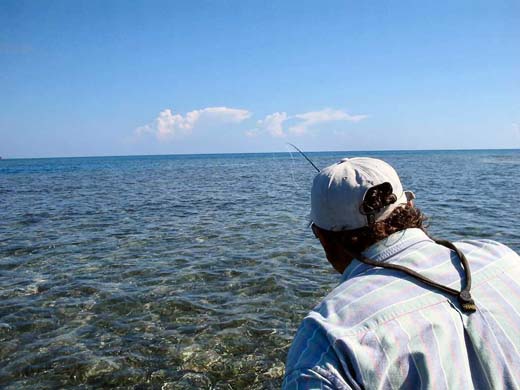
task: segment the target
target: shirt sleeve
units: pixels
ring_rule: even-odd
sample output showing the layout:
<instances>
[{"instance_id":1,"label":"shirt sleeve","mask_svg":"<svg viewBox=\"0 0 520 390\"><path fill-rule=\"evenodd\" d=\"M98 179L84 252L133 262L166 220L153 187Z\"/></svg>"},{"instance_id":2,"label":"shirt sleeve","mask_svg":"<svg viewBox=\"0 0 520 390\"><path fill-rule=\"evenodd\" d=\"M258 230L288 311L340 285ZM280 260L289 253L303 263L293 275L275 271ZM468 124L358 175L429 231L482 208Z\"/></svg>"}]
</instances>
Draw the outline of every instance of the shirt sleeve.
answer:
<instances>
[{"instance_id":1,"label":"shirt sleeve","mask_svg":"<svg viewBox=\"0 0 520 390\"><path fill-rule=\"evenodd\" d=\"M282 388L286 390L331 389L337 390L350 389L361 389L354 383L350 383L351 376L344 371L344 364L349 357L340 355L335 347L335 340L327 332L322 325L319 315L311 312L302 322L296 334L288 354L286 365L286 373Z\"/></svg>"},{"instance_id":2,"label":"shirt sleeve","mask_svg":"<svg viewBox=\"0 0 520 390\"><path fill-rule=\"evenodd\" d=\"M316 367L311 369L310 368L294 370L286 375L282 386L282 390L321 390L319 389L328 390L349 390L354 389L346 383L320 367Z\"/></svg>"}]
</instances>

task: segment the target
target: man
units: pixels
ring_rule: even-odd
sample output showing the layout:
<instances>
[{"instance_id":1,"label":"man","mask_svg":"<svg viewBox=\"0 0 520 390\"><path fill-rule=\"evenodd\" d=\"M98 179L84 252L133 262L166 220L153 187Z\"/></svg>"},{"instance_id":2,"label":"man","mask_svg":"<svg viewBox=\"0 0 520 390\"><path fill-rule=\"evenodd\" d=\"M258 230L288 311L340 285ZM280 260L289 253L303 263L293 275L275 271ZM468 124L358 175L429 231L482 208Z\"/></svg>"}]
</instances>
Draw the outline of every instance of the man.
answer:
<instances>
[{"instance_id":1,"label":"man","mask_svg":"<svg viewBox=\"0 0 520 390\"><path fill-rule=\"evenodd\" d=\"M368 158L352 158L343 160L322 170L314 179L311 196L311 213L312 229L324 248L328 260L342 276L340 284L316 307L303 320L288 354L283 389L474 389L511 389L520 387L520 258L514 251L492 240L466 240L452 244L446 241L435 241L427 235L423 225L425 218L413 204L414 193L404 191L396 171L384 161Z\"/></svg>"}]
</instances>

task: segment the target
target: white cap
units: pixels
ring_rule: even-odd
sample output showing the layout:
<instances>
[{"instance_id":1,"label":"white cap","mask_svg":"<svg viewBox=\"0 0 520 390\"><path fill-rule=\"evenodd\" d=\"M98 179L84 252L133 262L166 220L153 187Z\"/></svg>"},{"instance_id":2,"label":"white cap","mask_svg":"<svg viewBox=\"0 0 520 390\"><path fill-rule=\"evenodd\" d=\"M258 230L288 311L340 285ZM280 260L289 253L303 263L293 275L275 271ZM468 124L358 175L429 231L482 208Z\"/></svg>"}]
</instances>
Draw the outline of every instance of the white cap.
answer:
<instances>
[{"instance_id":1,"label":"white cap","mask_svg":"<svg viewBox=\"0 0 520 390\"><path fill-rule=\"evenodd\" d=\"M346 158L320 171L314 179L311 194L311 210L310 217L312 223L325 230L337 231L357 229L369 225L369 217L374 221L379 221L388 217L394 209L415 198L412 192L404 191L398 175L394 169L384 161L371 158L362 157L358 158ZM368 190L383 183L389 183L391 187L387 186L395 196L396 201L368 214L364 208L364 200Z\"/></svg>"}]
</instances>

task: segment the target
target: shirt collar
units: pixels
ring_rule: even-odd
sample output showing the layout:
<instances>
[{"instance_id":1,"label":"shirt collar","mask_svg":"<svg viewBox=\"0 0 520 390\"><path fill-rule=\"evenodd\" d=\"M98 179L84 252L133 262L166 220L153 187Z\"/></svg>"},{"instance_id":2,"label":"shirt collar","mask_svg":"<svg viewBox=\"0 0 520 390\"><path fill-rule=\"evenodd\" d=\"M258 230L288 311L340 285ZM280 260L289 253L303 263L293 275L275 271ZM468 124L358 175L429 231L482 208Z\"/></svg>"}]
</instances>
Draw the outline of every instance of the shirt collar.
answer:
<instances>
[{"instance_id":1,"label":"shirt collar","mask_svg":"<svg viewBox=\"0 0 520 390\"><path fill-rule=\"evenodd\" d=\"M384 262L396 254L420 242L427 241L433 242L421 229L415 228L411 228L394 233L386 238L374 244L365 250L362 254L375 261ZM342 276L342 281L357 275L371 267L355 259L354 259L345 270Z\"/></svg>"}]
</instances>

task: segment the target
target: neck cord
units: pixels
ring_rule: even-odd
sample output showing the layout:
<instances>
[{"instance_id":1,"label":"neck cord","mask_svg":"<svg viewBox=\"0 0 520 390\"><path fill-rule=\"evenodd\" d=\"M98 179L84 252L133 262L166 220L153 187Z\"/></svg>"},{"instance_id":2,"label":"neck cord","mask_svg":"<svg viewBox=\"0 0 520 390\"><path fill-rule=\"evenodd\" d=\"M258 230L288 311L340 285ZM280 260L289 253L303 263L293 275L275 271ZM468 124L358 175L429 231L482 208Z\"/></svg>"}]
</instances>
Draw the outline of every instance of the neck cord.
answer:
<instances>
[{"instance_id":1,"label":"neck cord","mask_svg":"<svg viewBox=\"0 0 520 390\"><path fill-rule=\"evenodd\" d=\"M454 251L457 255L465 272L466 280L466 286L460 291L436 282L406 267L400 265L375 261L360 253L355 253L345 250L346 253L351 257L355 258L364 263L371 266L397 270L411 276L428 285L458 298L458 300L463 310L467 312L475 312L477 308L470 292L471 286L471 273L468 261L465 256L454 244L447 240L433 239L433 241Z\"/></svg>"}]
</instances>

